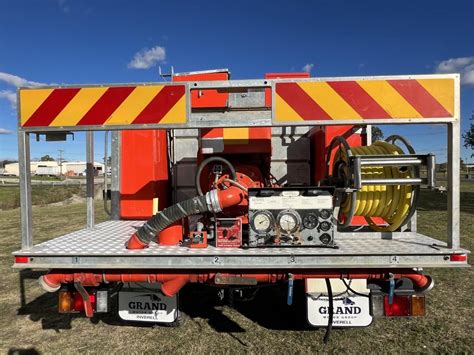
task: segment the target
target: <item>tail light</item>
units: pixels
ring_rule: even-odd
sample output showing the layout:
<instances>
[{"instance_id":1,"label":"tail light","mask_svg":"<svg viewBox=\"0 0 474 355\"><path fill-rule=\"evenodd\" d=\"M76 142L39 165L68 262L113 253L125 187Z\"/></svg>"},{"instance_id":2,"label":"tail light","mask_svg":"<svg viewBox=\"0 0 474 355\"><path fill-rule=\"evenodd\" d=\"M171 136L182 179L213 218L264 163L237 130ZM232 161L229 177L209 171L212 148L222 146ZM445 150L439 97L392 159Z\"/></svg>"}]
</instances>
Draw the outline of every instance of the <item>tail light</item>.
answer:
<instances>
[{"instance_id":1,"label":"tail light","mask_svg":"<svg viewBox=\"0 0 474 355\"><path fill-rule=\"evenodd\" d=\"M58 307L58 313L76 313L83 312L85 309L84 302L81 295L78 292L65 290L59 290ZM95 293L89 293L90 301L91 301L92 309L96 309L96 297Z\"/></svg>"},{"instance_id":2,"label":"tail light","mask_svg":"<svg viewBox=\"0 0 474 355\"><path fill-rule=\"evenodd\" d=\"M58 312L61 313L75 313L74 308L74 299L73 292L72 292L65 290L61 290L60 292L59 290L58 307Z\"/></svg>"},{"instance_id":3,"label":"tail light","mask_svg":"<svg viewBox=\"0 0 474 355\"><path fill-rule=\"evenodd\" d=\"M394 295L391 305L389 301L389 296L385 295L383 299L384 316L389 317L398 317L421 316L425 316L425 295Z\"/></svg>"},{"instance_id":4,"label":"tail light","mask_svg":"<svg viewBox=\"0 0 474 355\"><path fill-rule=\"evenodd\" d=\"M109 303L109 294L107 290L98 290L96 293L96 312L101 313L107 313L109 309L108 305Z\"/></svg>"},{"instance_id":5,"label":"tail light","mask_svg":"<svg viewBox=\"0 0 474 355\"><path fill-rule=\"evenodd\" d=\"M453 262L466 262L467 260L467 254L451 254L450 257L450 261Z\"/></svg>"},{"instance_id":6,"label":"tail light","mask_svg":"<svg viewBox=\"0 0 474 355\"><path fill-rule=\"evenodd\" d=\"M28 263L29 261L29 257L27 256L15 256L15 263L19 264L20 263Z\"/></svg>"},{"instance_id":7,"label":"tail light","mask_svg":"<svg viewBox=\"0 0 474 355\"><path fill-rule=\"evenodd\" d=\"M393 299L391 303L388 295L378 294L372 294L371 296L372 316L377 317L416 317L425 315L425 295L394 295Z\"/></svg>"}]
</instances>

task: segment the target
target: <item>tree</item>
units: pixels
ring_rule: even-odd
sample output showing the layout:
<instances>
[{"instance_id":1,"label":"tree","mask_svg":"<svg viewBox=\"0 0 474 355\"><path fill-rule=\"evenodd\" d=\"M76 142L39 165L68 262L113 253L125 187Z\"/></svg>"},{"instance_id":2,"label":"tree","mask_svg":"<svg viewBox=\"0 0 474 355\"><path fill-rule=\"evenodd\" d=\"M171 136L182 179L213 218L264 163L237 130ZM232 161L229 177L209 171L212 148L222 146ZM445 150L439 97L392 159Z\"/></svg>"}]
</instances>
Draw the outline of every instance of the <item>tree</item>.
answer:
<instances>
[{"instance_id":1,"label":"tree","mask_svg":"<svg viewBox=\"0 0 474 355\"><path fill-rule=\"evenodd\" d=\"M474 150L474 125L472 122L470 125L470 129L463 134L462 136L464 140L464 146L467 148L471 148L471 150ZM474 113L473 113L470 119L471 121L474 120ZM474 155L474 153L472 153L471 156L472 158Z\"/></svg>"},{"instance_id":2,"label":"tree","mask_svg":"<svg viewBox=\"0 0 474 355\"><path fill-rule=\"evenodd\" d=\"M378 141L383 139L384 137L383 131L378 127L376 126L372 126L371 130L372 136L372 142Z\"/></svg>"},{"instance_id":3,"label":"tree","mask_svg":"<svg viewBox=\"0 0 474 355\"><path fill-rule=\"evenodd\" d=\"M56 160L49 155L45 155L41 157L40 160L41 161L52 161Z\"/></svg>"}]
</instances>

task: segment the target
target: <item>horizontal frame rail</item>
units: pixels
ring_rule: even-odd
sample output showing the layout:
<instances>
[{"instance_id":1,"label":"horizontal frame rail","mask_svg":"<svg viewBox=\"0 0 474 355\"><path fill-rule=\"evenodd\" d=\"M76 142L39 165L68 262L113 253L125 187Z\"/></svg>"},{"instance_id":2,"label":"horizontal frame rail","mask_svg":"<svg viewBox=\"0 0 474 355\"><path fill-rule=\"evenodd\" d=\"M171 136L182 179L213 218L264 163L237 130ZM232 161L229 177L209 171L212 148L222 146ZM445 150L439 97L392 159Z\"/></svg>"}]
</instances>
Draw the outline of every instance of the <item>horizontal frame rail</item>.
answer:
<instances>
[{"instance_id":1,"label":"horizontal frame rail","mask_svg":"<svg viewBox=\"0 0 474 355\"><path fill-rule=\"evenodd\" d=\"M19 115L19 129L28 132L68 131L179 128L248 127L315 125L340 125L446 123L459 120L459 74L443 74L438 75L345 77L296 79L271 79L187 82L64 86L25 88L18 89ZM226 106L219 109L205 109L193 110L191 92L212 90L233 95ZM232 94L239 93L254 93L261 91L247 107L248 97ZM267 103L270 96L272 105Z\"/></svg>"}]
</instances>

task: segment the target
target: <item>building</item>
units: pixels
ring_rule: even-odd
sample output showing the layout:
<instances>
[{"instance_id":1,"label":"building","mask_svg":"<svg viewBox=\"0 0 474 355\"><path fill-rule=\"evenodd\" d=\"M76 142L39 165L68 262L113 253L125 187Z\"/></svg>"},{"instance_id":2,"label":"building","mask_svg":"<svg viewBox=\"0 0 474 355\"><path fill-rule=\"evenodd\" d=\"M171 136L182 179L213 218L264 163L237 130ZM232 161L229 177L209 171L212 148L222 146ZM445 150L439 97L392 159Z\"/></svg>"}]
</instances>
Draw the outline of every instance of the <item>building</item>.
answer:
<instances>
[{"instance_id":1,"label":"building","mask_svg":"<svg viewBox=\"0 0 474 355\"><path fill-rule=\"evenodd\" d=\"M86 162L82 161L63 162L61 167L56 161L32 161L30 164L31 174L35 175L47 170L55 172L47 175L59 175L59 174L71 176L81 175L85 172L86 168ZM11 163L5 165L5 170L4 174L7 175L19 176L19 163ZM97 175L104 175L104 164L98 162L94 162L94 167Z\"/></svg>"},{"instance_id":2,"label":"building","mask_svg":"<svg viewBox=\"0 0 474 355\"><path fill-rule=\"evenodd\" d=\"M83 175L86 169L86 162L84 161L68 161L62 163L62 174L66 174L70 176L73 175ZM94 162L94 170L96 171L96 175L103 175L104 173L104 168L105 170L104 164L98 162Z\"/></svg>"},{"instance_id":3,"label":"building","mask_svg":"<svg viewBox=\"0 0 474 355\"><path fill-rule=\"evenodd\" d=\"M46 168L53 168L53 169L58 167L58 163L55 161L32 161L30 164L31 174L34 175L37 173L39 167ZM19 163L11 163L5 165L5 175L10 175L19 176Z\"/></svg>"}]
</instances>

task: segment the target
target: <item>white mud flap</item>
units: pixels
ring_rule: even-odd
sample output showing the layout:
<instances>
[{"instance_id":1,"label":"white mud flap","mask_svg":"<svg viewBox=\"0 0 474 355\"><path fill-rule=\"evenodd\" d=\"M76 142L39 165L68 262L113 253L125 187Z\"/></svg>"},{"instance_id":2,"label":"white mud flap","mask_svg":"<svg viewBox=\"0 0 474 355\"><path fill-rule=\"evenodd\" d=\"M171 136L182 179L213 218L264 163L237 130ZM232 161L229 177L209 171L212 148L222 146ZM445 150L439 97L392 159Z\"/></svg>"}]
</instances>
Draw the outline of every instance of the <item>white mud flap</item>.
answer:
<instances>
[{"instance_id":1,"label":"white mud flap","mask_svg":"<svg viewBox=\"0 0 474 355\"><path fill-rule=\"evenodd\" d=\"M161 323L171 323L175 322L178 316L178 309L177 294L173 297L168 297L162 294L159 289L149 288L147 283L147 289L141 288L125 288L119 292L119 315L121 319L129 321Z\"/></svg>"},{"instance_id":2,"label":"white mud flap","mask_svg":"<svg viewBox=\"0 0 474 355\"><path fill-rule=\"evenodd\" d=\"M369 297L361 296L355 294L347 289L341 279L330 279L333 296L333 327L365 327L370 325L373 319L370 313L370 301ZM316 327L325 327L328 325L329 313L329 300L327 292L326 284L324 279L306 279L307 306L307 316L309 324ZM367 289L366 280L345 280L352 290L363 295L369 296L369 290Z\"/></svg>"}]
</instances>

